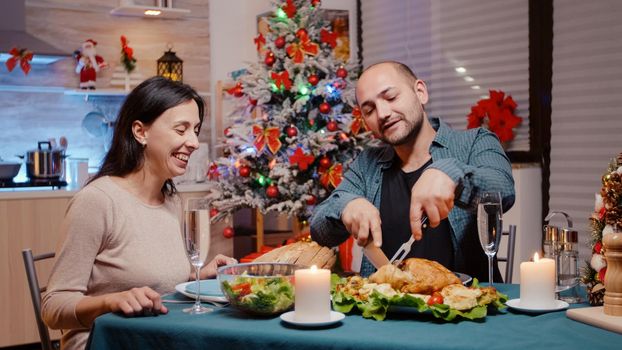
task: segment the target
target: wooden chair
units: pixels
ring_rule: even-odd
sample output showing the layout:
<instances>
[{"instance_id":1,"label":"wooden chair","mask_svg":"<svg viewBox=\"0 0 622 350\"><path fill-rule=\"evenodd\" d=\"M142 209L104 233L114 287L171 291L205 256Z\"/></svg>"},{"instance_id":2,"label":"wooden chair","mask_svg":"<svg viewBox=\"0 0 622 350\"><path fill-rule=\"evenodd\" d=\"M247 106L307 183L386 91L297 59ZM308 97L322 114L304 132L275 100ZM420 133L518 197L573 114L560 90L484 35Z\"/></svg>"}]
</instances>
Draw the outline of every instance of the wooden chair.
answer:
<instances>
[{"instance_id":1,"label":"wooden chair","mask_svg":"<svg viewBox=\"0 0 622 350\"><path fill-rule=\"evenodd\" d=\"M45 292L47 286L40 287L39 284L35 266L35 262L42 260L53 258L56 253L47 253L34 256L31 249L24 249L22 252L27 279L29 286L34 311L42 347L43 350L53 350L60 349L60 343L57 341L52 341L50 338L49 331L41 316L41 294Z\"/></svg>"},{"instance_id":2,"label":"wooden chair","mask_svg":"<svg viewBox=\"0 0 622 350\"><path fill-rule=\"evenodd\" d=\"M510 225L508 231L502 232L502 236L508 236L507 247L507 251L505 256L503 257L498 256L497 259L498 262L506 262L505 271L504 283L512 283L513 266L515 246L516 225Z\"/></svg>"}]
</instances>

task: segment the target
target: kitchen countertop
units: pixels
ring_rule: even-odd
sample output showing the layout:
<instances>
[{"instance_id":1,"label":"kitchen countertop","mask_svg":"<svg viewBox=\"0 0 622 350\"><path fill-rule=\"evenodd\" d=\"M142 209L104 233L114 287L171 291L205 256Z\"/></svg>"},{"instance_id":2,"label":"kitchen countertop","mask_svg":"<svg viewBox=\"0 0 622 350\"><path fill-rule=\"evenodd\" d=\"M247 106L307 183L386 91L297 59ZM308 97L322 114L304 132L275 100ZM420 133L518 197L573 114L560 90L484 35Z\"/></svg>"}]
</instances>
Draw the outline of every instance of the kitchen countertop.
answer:
<instances>
[{"instance_id":1,"label":"kitchen countertop","mask_svg":"<svg viewBox=\"0 0 622 350\"><path fill-rule=\"evenodd\" d=\"M66 188L56 189L52 189L52 187L22 187L20 188L0 188L0 200L29 199L61 198L71 197L77 193L79 189L70 189ZM211 186L207 183L191 183L187 184L179 184L175 186L180 193L199 192L205 192L210 190Z\"/></svg>"}]
</instances>

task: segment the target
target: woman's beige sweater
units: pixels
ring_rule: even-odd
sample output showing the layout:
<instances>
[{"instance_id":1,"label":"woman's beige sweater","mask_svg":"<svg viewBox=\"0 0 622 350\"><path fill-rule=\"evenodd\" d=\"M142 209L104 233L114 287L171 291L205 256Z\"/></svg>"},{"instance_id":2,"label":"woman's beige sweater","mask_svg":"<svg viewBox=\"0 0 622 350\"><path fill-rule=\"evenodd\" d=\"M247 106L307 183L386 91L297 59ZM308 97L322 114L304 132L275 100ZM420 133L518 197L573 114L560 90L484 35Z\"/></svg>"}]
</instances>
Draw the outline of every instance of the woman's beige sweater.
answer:
<instances>
[{"instance_id":1,"label":"woman's beige sweater","mask_svg":"<svg viewBox=\"0 0 622 350\"><path fill-rule=\"evenodd\" d=\"M56 256L55 264L48 285L48 290L42 300L42 315L49 328L63 329L62 349L84 349L90 331L76 319L75 308L78 301L86 296L94 296L128 290L135 287L149 286L160 294L172 292L177 284L187 281L191 268L184 251L180 222L181 208L179 197L167 197L164 204L157 206L147 205L115 183L110 177L102 177L91 183L74 196L69 205L61 229L64 242Z\"/></svg>"}]
</instances>

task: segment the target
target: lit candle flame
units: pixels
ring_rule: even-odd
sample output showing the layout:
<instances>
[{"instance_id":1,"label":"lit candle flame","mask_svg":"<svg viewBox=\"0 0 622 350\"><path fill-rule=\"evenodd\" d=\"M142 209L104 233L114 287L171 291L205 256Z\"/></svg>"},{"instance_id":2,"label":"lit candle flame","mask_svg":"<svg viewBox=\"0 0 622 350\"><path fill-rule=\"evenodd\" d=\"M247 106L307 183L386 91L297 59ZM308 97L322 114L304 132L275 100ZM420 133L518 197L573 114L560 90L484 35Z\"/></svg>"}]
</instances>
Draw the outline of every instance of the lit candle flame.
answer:
<instances>
[{"instance_id":1,"label":"lit candle flame","mask_svg":"<svg viewBox=\"0 0 622 350\"><path fill-rule=\"evenodd\" d=\"M533 260L534 262L538 262L540 260L539 258L539 254L536 252L534 255Z\"/></svg>"}]
</instances>

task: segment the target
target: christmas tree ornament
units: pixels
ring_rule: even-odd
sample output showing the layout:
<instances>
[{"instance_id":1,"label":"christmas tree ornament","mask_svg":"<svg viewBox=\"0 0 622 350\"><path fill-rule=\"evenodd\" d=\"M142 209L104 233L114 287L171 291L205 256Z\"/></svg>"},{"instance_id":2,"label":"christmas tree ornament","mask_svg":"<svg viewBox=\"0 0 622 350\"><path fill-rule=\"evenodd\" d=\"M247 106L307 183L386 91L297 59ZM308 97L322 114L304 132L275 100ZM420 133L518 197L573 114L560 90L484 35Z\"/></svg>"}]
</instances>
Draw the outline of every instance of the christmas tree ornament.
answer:
<instances>
[{"instance_id":1,"label":"christmas tree ornament","mask_svg":"<svg viewBox=\"0 0 622 350\"><path fill-rule=\"evenodd\" d=\"M242 83L237 83L236 85L231 88L227 90L227 93L236 97L240 97L244 95L243 88L241 84Z\"/></svg>"},{"instance_id":2,"label":"christmas tree ornament","mask_svg":"<svg viewBox=\"0 0 622 350\"><path fill-rule=\"evenodd\" d=\"M311 3L311 4L313 7L317 7L321 5L321 0L312 0Z\"/></svg>"},{"instance_id":3,"label":"christmas tree ornament","mask_svg":"<svg viewBox=\"0 0 622 350\"><path fill-rule=\"evenodd\" d=\"M321 168L325 168L325 169L330 167L331 165L331 161L329 157L325 155L319 160L319 164Z\"/></svg>"},{"instance_id":4,"label":"christmas tree ornament","mask_svg":"<svg viewBox=\"0 0 622 350\"><path fill-rule=\"evenodd\" d=\"M8 58L5 64L9 72L10 72L16 67L18 63L20 67L26 76L30 72L31 68L31 62L33 58L33 53L24 48L25 49L16 48L18 47L13 47L9 52L10 58Z\"/></svg>"},{"instance_id":5,"label":"christmas tree ornament","mask_svg":"<svg viewBox=\"0 0 622 350\"><path fill-rule=\"evenodd\" d=\"M231 127L228 127L224 129L223 134L224 132L225 137L229 137L233 136L231 134Z\"/></svg>"},{"instance_id":6,"label":"christmas tree ornament","mask_svg":"<svg viewBox=\"0 0 622 350\"><path fill-rule=\"evenodd\" d=\"M291 88L292 84L291 80L289 79L289 75L288 71L284 71L280 73L272 72L271 74L271 78L273 79L276 86L279 90L283 88L286 90L288 90Z\"/></svg>"},{"instance_id":7,"label":"christmas tree ornament","mask_svg":"<svg viewBox=\"0 0 622 350\"><path fill-rule=\"evenodd\" d=\"M274 54L270 51L267 53L266 54L264 62L267 66L272 67L276 60Z\"/></svg>"},{"instance_id":8,"label":"christmas tree ornament","mask_svg":"<svg viewBox=\"0 0 622 350\"><path fill-rule=\"evenodd\" d=\"M228 239L229 239L235 236L235 232L233 228L234 227L228 226L223 229L223 236Z\"/></svg>"},{"instance_id":9,"label":"christmas tree ornament","mask_svg":"<svg viewBox=\"0 0 622 350\"><path fill-rule=\"evenodd\" d=\"M337 163L333 165L327 170L322 172L320 176L320 182L325 188L329 188L330 185L334 188L338 187L341 182L342 178L342 174L343 168L342 164Z\"/></svg>"},{"instance_id":10,"label":"christmas tree ornament","mask_svg":"<svg viewBox=\"0 0 622 350\"><path fill-rule=\"evenodd\" d=\"M293 165L297 165L299 169L303 171L307 170L310 165L315 161L315 157L314 156L309 154L305 154L302 149L303 148L298 147L294 153L294 154L289 157L289 162Z\"/></svg>"},{"instance_id":11,"label":"christmas tree ornament","mask_svg":"<svg viewBox=\"0 0 622 350\"><path fill-rule=\"evenodd\" d=\"M319 51L319 45L311 40L308 36L305 30L300 31L296 34L299 38L299 43L294 42L289 45L286 50L288 57L292 58L295 63L302 63L304 60L304 55L316 56Z\"/></svg>"},{"instance_id":12,"label":"christmas tree ornament","mask_svg":"<svg viewBox=\"0 0 622 350\"><path fill-rule=\"evenodd\" d=\"M250 98L249 99L249 104L253 106L256 106L258 102L256 99Z\"/></svg>"},{"instance_id":13,"label":"christmas tree ornament","mask_svg":"<svg viewBox=\"0 0 622 350\"><path fill-rule=\"evenodd\" d=\"M293 0L287 0L285 5L283 6L282 7L283 12L284 11L288 18L293 18L295 15L297 10L295 5L293 2Z\"/></svg>"},{"instance_id":14,"label":"christmas tree ornament","mask_svg":"<svg viewBox=\"0 0 622 350\"><path fill-rule=\"evenodd\" d=\"M239 175L242 177L249 177L251 172L251 168L248 166L244 165L239 168Z\"/></svg>"},{"instance_id":15,"label":"christmas tree ornament","mask_svg":"<svg viewBox=\"0 0 622 350\"><path fill-rule=\"evenodd\" d=\"M337 42L338 34L333 32L331 32L323 28L320 32L320 41L327 44L333 49L337 46Z\"/></svg>"},{"instance_id":16,"label":"christmas tree ornament","mask_svg":"<svg viewBox=\"0 0 622 350\"><path fill-rule=\"evenodd\" d=\"M339 130L337 122L333 120L332 120L327 123L327 130L333 132Z\"/></svg>"},{"instance_id":17,"label":"christmas tree ornament","mask_svg":"<svg viewBox=\"0 0 622 350\"><path fill-rule=\"evenodd\" d=\"M266 193L267 197L271 198L275 198L279 196L279 191L277 186L275 185L271 185L266 189Z\"/></svg>"},{"instance_id":18,"label":"christmas tree ornament","mask_svg":"<svg viewBox=\"0 0 622 350\"><path fill-rule=\"evenodd\" d=\"M275 47L279 48L280 49L284 47L286 43L286 41L284 37L282 36L280 36L276 38L274 43Z\"/></svg>"},{"instance_id":19,"label":"christmas tree ornament","mask_svg":"<svg viewBox=\"0 0 622 350\"><path fill-rule=\"evenodd\" d=\"M338 77L343 79L347 77L348 73L346 69L342 67L336 71L336 74Z\"/></svg>"},{"instance_id":20,"label":"christmas tree ornament","mask_svg":"<svg viewBox=\"0 0 622 350\"><path fill-rule=\"evenodd\" d=\"M266 42L266 41L262 33L261 33L254 39L254 43L256 44L256 49L259 53L261 51Z\"/></svg>"},{"instance_id":21,"label":"christmas tree ornament","mask_svg":"<svg viewBox=\"0 0 622 350\"><path fill-rule=\"evenodd\" d=\"M318 108L320 112L324 114L328 114L331 110L331 107L329 103L325 102L324 102L320 104Z\"/></svg>"},{"instance_id":22,"label":"christmas tree ornament","mask_svg":"<svg viewBox=\"0 0 622 350\"><path fill-rule=\"evenodd\" d=\"M307 198L306 203L306 204L311 206L316 204L317 202L317 198L313 195L309 195L311 196Z\"/></svg>"},{"instance_id":23,"label":"christmas tree ornament","mask_svg":"<svg viewBox=\"0 0 622 350\"><path fill-rule=\"evenodd\" d=\"M297 128L293 126L288 126L286 130L286 133L288 137L294 137L298 135L298 130Z\"/></svg>"},{"instance_id":24,"label":"christmas tree ornament","mask_svg":"<svg viewBox=\"0 0 622 350\"><path fill-rule=\"evenodd\" d=\"M317 85L319 81L319 77L315 74L313 74L308 77L308 81L312 86L316 86Z\"/></svg>"},{"instance_id":25,"label":"christmas tree ornament","mask_svg":"<svg viewBox=\"0 0 622 350\"><path fill-rule=\"evenodd\" d=\"M262 152L266 144L267 144L270 151L275 155L280 148L282 144L280 140L280 131L278 127L271 127L263 128L258 125L254 125L252 129L255 137L254 145L258 153Z\"/></svg>"},{"instance_id":26,"label":"christmas tree ornament","mask_svg":"<svg viewBox=\"0 0 622 350\"><path fill-rule=\"evenodd\" d=\"M212 218L216 216L219 212L217 208L212 208L214 207L210 208L210 217Z\"/></svg>"},{"instance_id":27,"label":"christmas tree ornament","mask_svg":"<svg viewBox=\"0 0 622 350\"><path fill-rule=\"evenodd\" d=\"M306 29L302 28L301 28L297 30L295 35L299 38L306 37L308 36Z\"/></svg>"}]
</instances>

